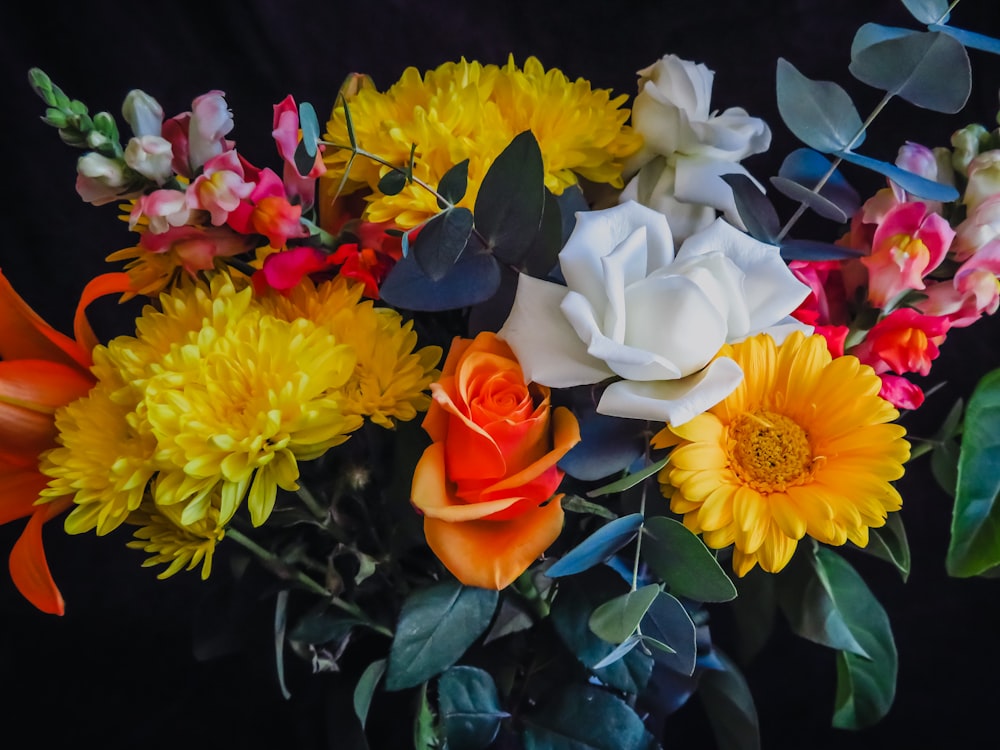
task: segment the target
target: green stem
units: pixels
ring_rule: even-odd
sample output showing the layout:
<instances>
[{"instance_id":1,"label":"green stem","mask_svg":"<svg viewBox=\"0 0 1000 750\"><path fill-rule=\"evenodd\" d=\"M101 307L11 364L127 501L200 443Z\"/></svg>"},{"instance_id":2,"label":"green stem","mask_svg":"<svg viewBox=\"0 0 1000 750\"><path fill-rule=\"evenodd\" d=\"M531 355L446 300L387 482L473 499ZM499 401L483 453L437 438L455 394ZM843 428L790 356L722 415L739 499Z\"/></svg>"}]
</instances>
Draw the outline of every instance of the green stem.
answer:
<instances>
[{"instance_id":1,"label":"green stem","mask_svg":"<svg viewBox=\"0 0 1000 750\"><path fill-rule=\"evenodd\" d=\"M296 492L296 494L302 502L318 520L326 522L329 518L329 513L323 508L309 489L304 485L300 485Z\"/></svg>"}]
</instances>

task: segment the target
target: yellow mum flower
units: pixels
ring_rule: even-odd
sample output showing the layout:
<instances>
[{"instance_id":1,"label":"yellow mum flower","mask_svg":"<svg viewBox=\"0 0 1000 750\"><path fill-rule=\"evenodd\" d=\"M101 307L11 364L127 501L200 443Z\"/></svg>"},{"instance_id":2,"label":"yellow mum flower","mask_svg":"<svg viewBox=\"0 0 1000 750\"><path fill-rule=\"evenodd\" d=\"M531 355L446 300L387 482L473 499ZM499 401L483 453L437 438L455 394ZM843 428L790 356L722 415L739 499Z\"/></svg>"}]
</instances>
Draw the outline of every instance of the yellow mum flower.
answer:
<instances>
[{"instance_id":1,"label":"yellow mum flower","mask_svg":"<svg viewBox=\"0 0 1000 750\"><path fill-rule=\"evenodd\" d=\"M450 167L469 158L468 190L460 205L472 208L482 179L492 162L517 134L530 129L540 145L547 188L558 195L580 177L621 188L624 159L638 150L642 138L626 124L630 110L621 108L627 96L610 97L609 89L593 89L586 79L571 81L557 69L546 71L535 57L528 58L522 71L510 57L504 67L462 60L444 64L422 75L413 67L406 69L398 82L383 93L371 88L362 88L348 101L351 122L358 146L400 167L408 163L414 144L414 176L435 187ZM433 194L413 183L397 195L387 196L377 192L378 181L389 169L366 158L355 158L345 190L372 189L365 219L376 222L390 221L403 228L413 227L440 211ZM323 179L329 184L339 184L352 154L348 149L328 148L324 157L329 170ZM343 105L337 101L327 124L326 140L341 145L349 144Z\"/></svg>"},{"instance_id":2,"label":"yellow mum flower","mask_svg":"<svg viewBox=\"0 0 1000 750\"><path fill-rule=\"evenodd\" d=\"M151 434L140 426L128 407L112 401L112 390L119 385L99 382L87 395L58 410L55 417L59 446L42 456L40 471L50 477L48 487L41 492L41 497L48 500L73 495L75 506L65 520L66 532L76 534L96 529L97 535L105 535L119 526L141 503L146 487L154 472L151 461L156 447Z\"/></svg>"},{"instance_id":3,"label":"yellow mum flower","mask_svg":"<svg viewBox=\"0 0 1000 750\"><path fill-rule=\"evenodd\" d=\"M157 575L163 580L183 569L191 570L200 565L202 580L210 576L215 548L225 535L225 527L220 524L219 513L220 500L217 496L210 504L210 510L202 519L193 523L184 523L181 518L181 506L175 505L160 506L150 501L144 502L137 511L130 516L129 523L140 526L134 533L135 540L127 543L128 547L141 550L152 555L143 562L143 568L165 563L168 567Z\"/></svg>"},{"instance_id":4,"label":"yellow mum flower","mask_svg":"<svg viewBox=\"0 0 1000 750\"><path fill-rule=\"evenodd\" d=\"M441 346L427 346L417 349L417 335L412 329L412 322L407 322L393 309L377 307L369 300L360 300L364 286L337 276L334 280L315 285L307 279L298 285L286 296L271 294L260 301L271 314L286 320L305 318L329 330L338 341L351 346L357 358L357 365L342 389L343 398L341 409L346 414L360 415L383 427L392 428L395 420L408 422L430 405L429 386L441 375L436 367L442 355Z\"/></svg>"},{"instance_id":5,"label":"yellow mum flower","mask_svg":"<svg viewBox=\"0 0 1000 750\"><path fill-rule=\"evenodd\" d=\"M899 413L879 395L880 378L853 356L831 358L823 338L795 332L778 347L769 335L760 335L723 349L719 354L732 357L743 369L744 381L730 396L708 411L679 426L669 426L652 438L654 448L674 447L658 479L674 513L682 514L685 526L702 537L709 547L720 549L733 545L733 570L742 577L758 563L767 572L779 572L791 558L801 537L808 535L823 543L842 546L848 539L862 547L869 542L869 528L884 526L887 513L901 508L901 497L890 482L901 477L910 451L903 427L893 423Z\"/></svg>"}]
</instances>

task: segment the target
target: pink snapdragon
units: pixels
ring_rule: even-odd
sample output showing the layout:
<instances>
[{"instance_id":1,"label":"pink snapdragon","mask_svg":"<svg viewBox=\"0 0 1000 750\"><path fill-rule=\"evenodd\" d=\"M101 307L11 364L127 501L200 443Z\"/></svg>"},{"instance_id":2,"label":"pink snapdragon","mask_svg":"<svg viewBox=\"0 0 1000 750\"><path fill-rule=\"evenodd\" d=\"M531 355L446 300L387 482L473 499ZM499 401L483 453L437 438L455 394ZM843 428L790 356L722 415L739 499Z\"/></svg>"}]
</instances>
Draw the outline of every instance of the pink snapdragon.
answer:
<instances>
[{"instance_id":1,"label":"pink snapdragon","mask_svg":"<svg viewBox=\"0 0 1000 750\"><path fill-rule=\"evenodd\" d=\"M225 224L230 213L238 208L242 200L248 198L254 190L254 183L245 181L243 166L235 151L225 151L213 157L205 163L203 173L199 175L187 190L187 204L189 208L206 210L210 213L212 225L219 226Z\"/></svg>"},{"instance_id":2,"label":"pink snapdragon","mask_svg":"<svg viewBox=\"0 0 1000 750\"><path fill-rule=\"evenodd\" d=\"M295 161L295 153L301 138L300 124L297 107L293 98L289 95L281 102L274 106L274 113L272 134L283 162L283 179L288 197L299 200L303 209L307 210L315 203L315 193L316 179L327 171L322 158L322 147L318 146L312 165L306 174L300 173Z\"/></svg>"},{"instance_id":3,"label":"pink snapdragon","mask_svg":"<svg viewBox=\"0 0 1000 750\"><path fill-rule=\"evenodd\" d=\"M959 267L951 280L943 280L927 287L925 293L927 298L917 303L918 309L925 314L946 317L952 327L967 327L984 315L994 314L1000 307L1000 236L982 247Z\"/></svg>"},{"instance_id":4,"label":"pink snapdragon","mask_svg":"<svg viewBox=\"0 0 1000 750\"><path fill-rule=\"evenodd\" d=\"M947 318L922 314L912 308L898 308L890 313L869 330L863 342L849 352L858 357L862 363L870 365L879 375L889 372L900 374L912 372L927 375L930 370L932 361L939 355L939 346L944 340L949 327Z\"/></svg>"},{"instance_id":5,"label":"pink snapdragon","mask_svg":"<svg viewBox=\"0 0 1000 750\"><path fill-rule=\"evenodd\" d=\"M167 231L172 227L177 227L186 224L190 216L191 210L188 206L188 199L185 192L171 189L160 189L137 198L129 215L129 228L133 230L143 216L147 219L149 232L162 233Z\"/></svg>"},{"instance_id":6,"label":"pink snapdragon","mask_svg":"<svg viewBox=\"0 0 1000 750\"><path fill-rule=\"evenodd\" d=\"M152 253L162 253L173 252L181 262L181 266L190 274L212 269L216 258L236 256L249 250L250 244L247 238L222 227L209 227L185 225L171 228L161 233L143 232L139 244L142 249Z\"/></svg>"},{"instance_id":7,"label":"pink snapdragon","mask_svg":"<svg viewBox=\"0 0 1000 750\"><path fill-rule=\"evenodd\" d=\"M939 215L928 211L924 202L901 203L890 210L876 229L872 239L871 254L861 259L869 274L868 300L877 308L883 308L907 290L921 290L925 288L923 277L938 266L944 260L955 233L946 220Z\"/></svg>"}]
</instances>

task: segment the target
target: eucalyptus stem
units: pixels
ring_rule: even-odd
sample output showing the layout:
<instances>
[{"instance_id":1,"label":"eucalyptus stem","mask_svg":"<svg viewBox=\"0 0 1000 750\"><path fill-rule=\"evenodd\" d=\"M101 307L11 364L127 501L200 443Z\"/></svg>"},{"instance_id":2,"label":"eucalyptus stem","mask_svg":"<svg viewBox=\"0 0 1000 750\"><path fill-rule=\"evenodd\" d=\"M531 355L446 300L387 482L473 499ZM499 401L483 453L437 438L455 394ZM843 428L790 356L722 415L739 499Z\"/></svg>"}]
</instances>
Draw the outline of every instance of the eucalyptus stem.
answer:
<instances>
[{"instance_id":1,"label":"eucalyptus stem","mask_svg":"<svg viewBox=\"0 0 1000 750\"><path fill-rule=\"evenodd\" d=\"M875 119L887 105L894 95L887 91L883 97L864 121L861 126L843 150L848 151L855 145ZM800 203L796 210L777 235L776 240L780 242L804 213L808 206L804 203ZM812 189L811 193L818 194L835 172L844 159L836 157L829 168Z\"/></svg>"}]
</instances>

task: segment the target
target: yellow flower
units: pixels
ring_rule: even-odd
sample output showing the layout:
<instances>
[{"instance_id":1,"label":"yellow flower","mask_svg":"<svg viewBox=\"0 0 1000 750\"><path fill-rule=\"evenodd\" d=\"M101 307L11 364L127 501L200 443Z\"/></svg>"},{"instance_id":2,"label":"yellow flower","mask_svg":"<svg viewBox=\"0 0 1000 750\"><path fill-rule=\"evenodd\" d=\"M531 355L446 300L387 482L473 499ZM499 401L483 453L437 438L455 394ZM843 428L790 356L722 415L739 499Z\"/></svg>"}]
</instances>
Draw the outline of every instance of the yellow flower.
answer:
<instances>
[{"instance_id":1,"label":"yellow flower","mask_svg":"<svg viewBox=\"0 0 1000 750\"><path fill-rule=\"evenodd\" d=\"M468 190L460 205L472 208L482 179L494 159L518 133L531 129L541 148L546 186L557 195L579 177L621 188L623 161L641 146L641 137L626 124L630 110L621 108L627 96L611 98L609 90L595 89L584 78L571 81L558 69L546 71L536 57L527 58L523 70L515 66L512 55L504 67L463 60L444 64L422 76L415 68L406 68L399 81L383 93L364 86L350 98L348 106L354 134L359 147L397 166L407 165L414 144L414 176L435 188L449 168L469 158ZM404 228L414 227L439 211L434 195L416 184L408 184L398 195L386 196L377 191L378 181L389 169L370 159L354 158L346 188L348 192L367 186L372 190L365 219L375 222L390 221ZM348 149L328 148L324 158L329 169L324 180L335 185L340 182L352 154ZM337 144L348 144L343 104L337 101L327 125L326 139Z\"/></svg>"},{"instance_id":2,"label":"yellow flower","mask_svg":"<svg viewBox=\"0 0 1000 750\"><path fill-rule=\"evenodd\" d=\"M210 576L215 548L225 535L225 527L219 523L219 511L220 500L216 496L209 505L209 512L197 522L184 524L180 505L157 505L150 501L143 503L137 511L130 516L129 523L140 526L134 533L135 540L127 543L128 547L150 553L150 557L143 562L143 567L166 563L167 568L158 574L158 578L164 579L183 569L191 570L201 564L201 578L206 580Z\"/></svg>"},{"instance_id":3,"label":"yellow flower","mask_svg":"<svg viewBox=\"0 0 1000 750\"><path fill-rule=\"evenodd\" d=\"M328 329L338 341L353 347L358 363L342 390L341 410L346 414L360 415L383 427L392 428L394 420L409 421L430 406L429 386L441 375L436 368L442 354L441 346L426 346L416 350L417 334L413 331L411 322L404 323L401 316L393 309L377 307L369 300L361 301L363 285L350 282L342 277L315 285L307 279L298 285L286 296L271 294L260 302L272 315L287 320L304 318Z\"/></svg>"},{"instance_id":4,"label":"yellow flower","mask_svg":"<svg viewBox=\"0 0 1000 750\"><path fill-rule=\"evenodd\" d=\"M901 477L910 452L903 427L893 423L899 412L879 396L880 380L873 370L849 355L832 359L823 338L795 332L780 347L766 334L724 348L719 354L732 357L743 369L744 381L729 397L708 411L679 426L665 428L652 439L654 448L674 447L658 479L673 512L683 515L684 526L701 535L709 547L720 549L733 545L733 570L742 577L758 563L767 572L778 572L789 562L801 537L808 535L825 544L842 545L848 540L863 547L869 542L869 528L884 526L887 513L901 508L901 497L890 482Z\"/></svg>"}]
</instances>

